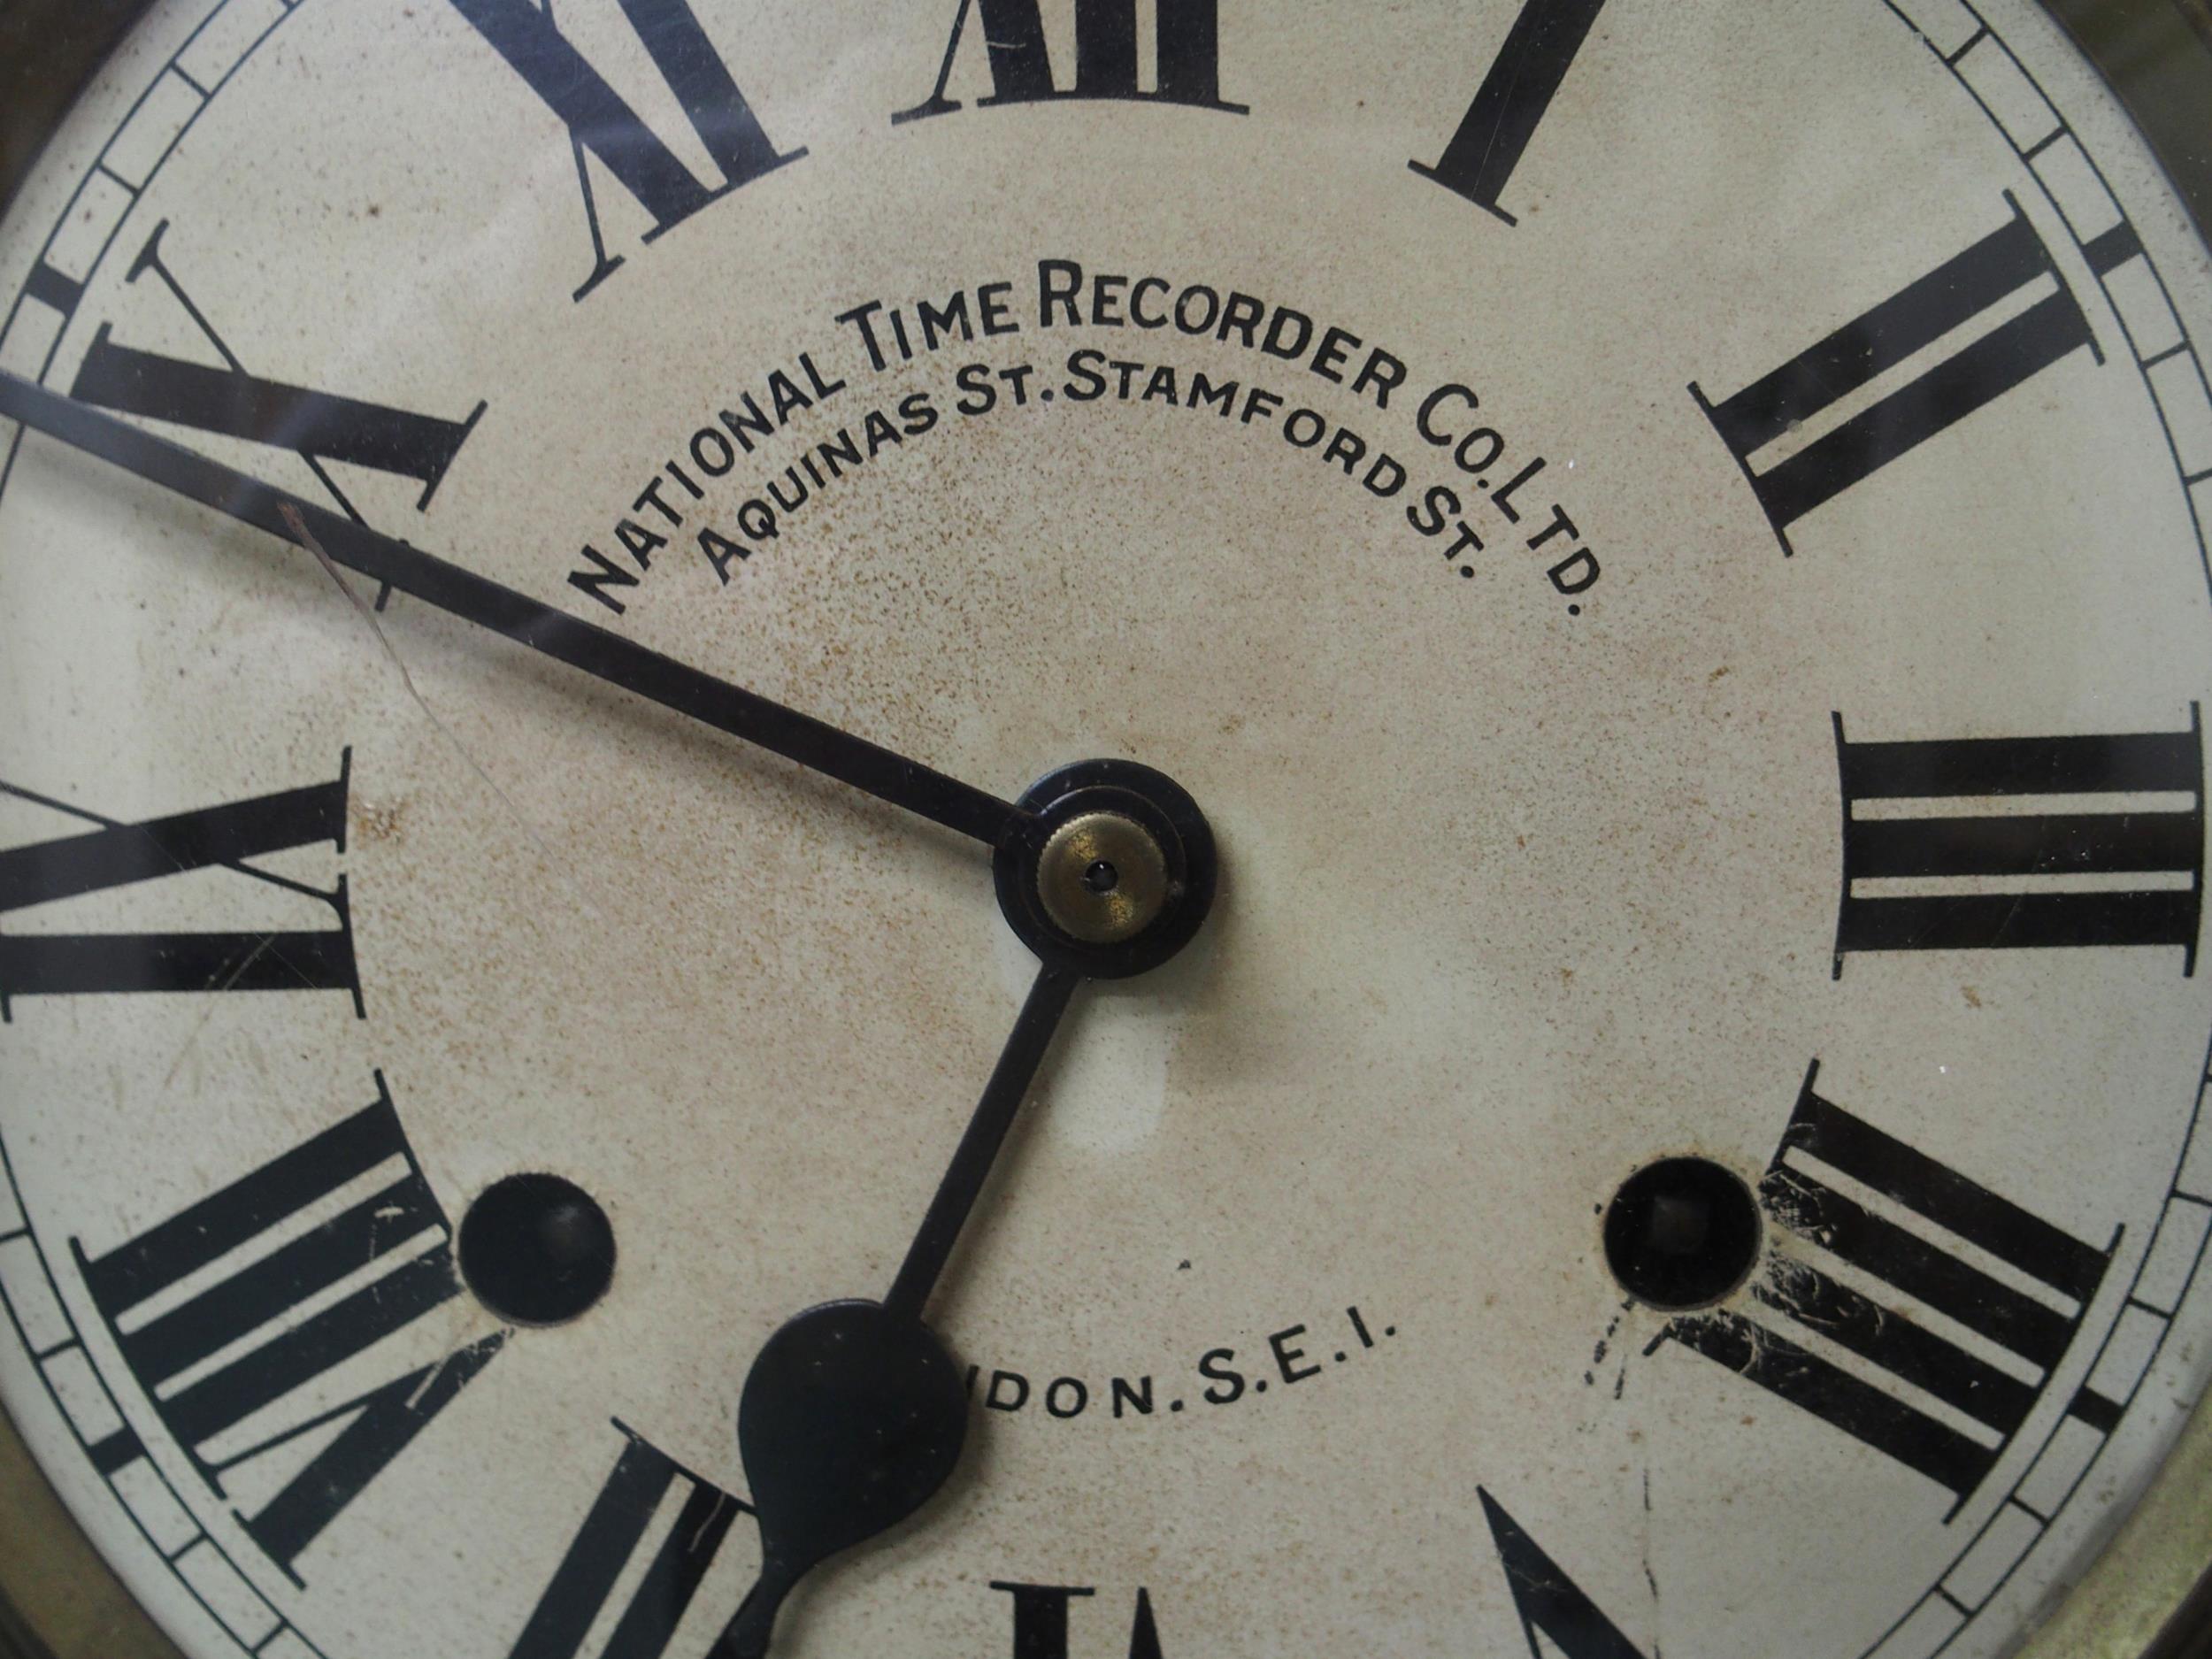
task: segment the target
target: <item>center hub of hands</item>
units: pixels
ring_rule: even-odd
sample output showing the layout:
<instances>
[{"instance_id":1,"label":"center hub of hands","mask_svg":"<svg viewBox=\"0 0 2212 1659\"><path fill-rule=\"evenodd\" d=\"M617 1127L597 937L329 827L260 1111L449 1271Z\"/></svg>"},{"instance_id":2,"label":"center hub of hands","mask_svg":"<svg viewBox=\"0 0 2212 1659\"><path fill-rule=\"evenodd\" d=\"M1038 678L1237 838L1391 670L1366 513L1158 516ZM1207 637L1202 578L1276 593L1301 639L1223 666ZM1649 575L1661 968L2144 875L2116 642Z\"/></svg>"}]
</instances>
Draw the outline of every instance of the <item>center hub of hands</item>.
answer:
<instances>
[{"instance_id":1,"label":"center hub of hands","mask_svg":"<svg viewBox=\"0 0 2212 1659\"><path fill-rule=\"evenodd\" d=\"M998 897L1009 924L1043 962L1092 978L1125 978L1156 968L1180 950L1201 927L1215 895L1217 863L1211 829L1191 795L1166 775L1132 762L1102 759L1059 768L1032 787L1018 802L1026 815L997 847L995 865Z\"/></svg>"}]
</instances>

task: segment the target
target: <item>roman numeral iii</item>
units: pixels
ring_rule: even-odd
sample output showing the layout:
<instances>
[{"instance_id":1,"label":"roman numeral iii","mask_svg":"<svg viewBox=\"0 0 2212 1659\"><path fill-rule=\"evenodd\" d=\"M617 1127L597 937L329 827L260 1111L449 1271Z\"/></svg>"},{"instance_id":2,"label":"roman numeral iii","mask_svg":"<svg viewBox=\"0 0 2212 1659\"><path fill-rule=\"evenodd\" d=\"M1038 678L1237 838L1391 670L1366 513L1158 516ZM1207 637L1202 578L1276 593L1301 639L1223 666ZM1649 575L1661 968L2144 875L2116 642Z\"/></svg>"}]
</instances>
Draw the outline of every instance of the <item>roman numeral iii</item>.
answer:
<instances>
[{"instance_id":1,"label":"roman numeral iii","mask_svg":"<svg viewBox=\"0 0 2212 1659\"><path fill-rule=\"evenodd\" d=\"M381 1075L373 1103L166 1220L96 1256L70 1240L81 1281L154 1412L219 1494L226 1473L336 1421L345 1425L244 1524L268 1556L297 1581L295 1561L485 1368L504 1339L496 1333L450 1352L442 1350L364 1393L333 1388L323 1382L341 1366L461 1294L445 1216L415 1163Z\"/></svg>"},{"instance_id":2,"label":"roman numeral iii","mask_svg":"<svg viewBox=\"0 0 2212 1659\"><path fill-rule=\"evenodd\" d=\"M1814 1065L1759 1193L1765 1213L1811 1250L1753 1287L1764 1315L1756 1321L1729 1310L1673 1321L1652 1348L1671 1340L1817 1417L1950 1491L1955 1516L2001 1457L2068 1353L2119 1245L2118 1233L2101 1249L2052 1225L1820 1096ZM2107 1434L2118 1424L2119 1405L2084 1387L2069 1400L2068 1412ZM1851 1287L1818 1265L1822 1254L1887 1287L1873 1295ZM2052 1293L2048 1301L1986 1271L1963 1245ZM1793 1335L1809 1331L1860 1362L1847 1366L1812 1352ZM1834 1184L1838 1176L1887 1202L1872 1205ZM1943 1333L1928 1312L1971 1334L1970 1342Z\"/></svg>"},{"instance_id":3,"label":"roman numeral iii","mask_svg":"<svg viewBox=\"0 0 2212 1659\"><path fill-rule=\"evenodd\" d=\"M7 1015L16 997L135 992L342 991L363 1008L344 876L328 892L260 869L247 861L260 856L323 842L344 851L350 750L333 780L136 823L122 823L3 780L0 792L73 816L94 827L65 838L0 850L0 915L216 866L326 908L332 925L316 929L73 933L19 931L0 934L0 1015Z\"/></svg>"},{"instance_id":4,"label":"roman numeral iii","mask_svg":"<svg viewBox=\"0 0 2212 1659\"><path fill-rule=\"evenodd\" d=\"M2096 349L2091 327L2032 225L2008 196L2011 216L2002 227L1741 390L1717 403L1694 383L1690 389L1736 459L1787 554L1792 527L1804 517L1947 429L1989 405L2080 348ZM1856 397L1878 379L1932 347L1937 354L1915 377L1866 403ZM2101 241L2089 249L2093 266L2102 275L2133 254L2132 239ZM1830 427L1780 459L1767 452L1800 426ZM1863 404L1837 421L1833 412L1853 400Z\"/></svg>"},{"instance_id":5,"label":"roman numeral iii","mask_svg":"<svg viewBox=\"0 0 2212 1659\"><path fill-rule=\"evenodd\" d=\"M1156 51L1151 88L1146 90L1140 73L1137 0L1075 0L1075 58L1073 81L1064 88L1055 77L1038 0L960 0L933 94L926 102L892 115L894 125L947 114L964 106L946 94L972 14L984 41L994 91L978 102L979 107L1068 98L1148 99L1241 114L1247 107L1221 100L1217 0L1154 0Z\"/></svg>"},{"instance_id":6,"label":"roman numeral iii","mask_svg":"<svg viewBox=\"0 0 2212 1659\"><path fill-rule=\"evenodd\" d=\"M1545 1650L1539 1643L1539 1635L1548 1639L1565 1659L1645 1659L1642 1654L1486 1490L1477 1489L1532 1656L1540 1659Z\"/></svg>"},{"instance_id":7,"label":"roman numeral iii","mask_svg":"<svg viewBox=\"0 0 2212 1659\"><path fill-rule=\"evenodd\" d=\"M626 1444L511 1651L511 1659L576 1659L612 1598L618 1579L653 1534L652 1553L599 1654L601 1659L657 1659L666 1651L736 1517L752 1512L747 1505L695 1475L618 1422Z\"/></svg>"},{"instance_id":8,"label":"roman numeral iii","mask_svg":"<svg viewBox=\"0 0 2212 1659\"><path fill-rule=\"evenodd\" d=\"M594 269L572 297L580 302L622 265L624 257L608 252L584 151L588 150L652 218L653 227L641 239L649 243L727 195L806 155L806 150L778 150L686 0L620 0L621 10L721 175L718 181L699 179L557 27L551 4L531 0L449 0L455 8L567 127L595 254Z\"/></svg>"},{"instance_id":9,"label":"roman numeral iii","mask_svg":"<svg viewBox=\"0 0 2212 1659\"><path fill-rule=\"evenodd\" d=\"M2200 718L2193 704L2189 728L2163 733L1853 742L1838 715L1835 728L1844 806L1844 885L1835 949L1835 973L1850 953L1911 950L2162 946L2180 948L2185 974L2193 972L2203 885L2204 770ZM2081 796L2111 800L2109 810L2084 810Z\"/></svg>"},{"instance_id":10,"label":"roman numeral iii","mask_svg":"<svg viewBox=\"0 0 2212 1659\"><path fill-rule=\"evenodd\" d=\"M1499 196L1515 172L1604 6L1605 0L1525 0L1500 51L1441 157L1432 165L1410 162L1411 170L1442 185L1509 225L1518 224L1516 217L1500 205Z\"/></svg>"}]
</instances>

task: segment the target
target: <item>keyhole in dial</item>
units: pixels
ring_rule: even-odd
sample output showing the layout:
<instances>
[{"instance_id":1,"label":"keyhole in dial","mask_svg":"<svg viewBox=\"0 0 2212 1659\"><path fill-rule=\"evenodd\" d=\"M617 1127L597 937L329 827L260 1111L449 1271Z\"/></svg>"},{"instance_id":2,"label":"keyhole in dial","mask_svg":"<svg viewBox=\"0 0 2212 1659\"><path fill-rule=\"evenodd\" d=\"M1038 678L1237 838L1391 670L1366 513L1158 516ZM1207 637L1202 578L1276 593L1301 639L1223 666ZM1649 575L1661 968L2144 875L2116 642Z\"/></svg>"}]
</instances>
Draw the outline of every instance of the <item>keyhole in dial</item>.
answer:
<instances>
[{"instance_id":1,"label":"keyhole in dial","mask_svg":"<svg viewBox=\"0 0 2212 1659\"><path fill-rule=\"evenodd\" d=\"M1606 1213L1603 1233L1608 1263L1624 1289L1639 1301L1662 1310L1682 1310L1709 1306L1732 1294L1747 1279L1759 1256L1762 1233L1760 1212L1751 1188L1733 1171L1709 1159L1676 1156L1649 1164L1624 1181Z\"/></svg>"},{"instance_id":2,"label":"keyhole in dial","mask_svg":"<svg viewBox=\"0 0 2212 1659\"><path fill-rule=\"evenodd\" d=\"M603 1297L612 1281L616 1258L614 1231L603 1208L580 1187L557 1175L533 1173L505 1177L480 1193L463 1219L457 1240L459 1267L471 1290L498 1317L519 1325L553 1325L578 1318Z\"/></svg>"}]
</instances>

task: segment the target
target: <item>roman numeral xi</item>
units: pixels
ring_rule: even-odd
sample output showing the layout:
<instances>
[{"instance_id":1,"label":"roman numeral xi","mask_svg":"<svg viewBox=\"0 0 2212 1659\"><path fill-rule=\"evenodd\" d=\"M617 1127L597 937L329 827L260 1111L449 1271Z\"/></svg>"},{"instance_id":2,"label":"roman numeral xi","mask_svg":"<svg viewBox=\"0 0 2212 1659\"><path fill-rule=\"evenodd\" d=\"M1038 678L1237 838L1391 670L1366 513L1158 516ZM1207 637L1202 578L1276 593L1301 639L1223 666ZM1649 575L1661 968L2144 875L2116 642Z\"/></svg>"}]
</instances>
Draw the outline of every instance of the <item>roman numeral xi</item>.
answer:
<instances>
[{"instance_id":1,"label":"roman numeral xi","mask_svg":"<svg viewBox=\"0 0 2212 1659\"><path fill-rule=\"evenodd\" d=\"M620 0L620 7L654 68L674 96L720 177L713 180L698 178L557 27L549 0L449 0L455 9L567 128L595 253L595 267L572 297L580 302L624 264L623 255L610 255L585 152L588 150L653 220L641 240L648 244L724 196L808 154L805 150L778 150L687 0Z\"/></svg>"},{"instance_id":2,"label":"roman numeral xi","mask_svg":"<svg viewBox=\"0 0 2212 1659\"><path fill-rule=\"evenodd\" d=\"M2032 225L2008 195L2012 217L2001 227L1733 395L1716 403L1694 383L1689 388L1737 461L1787 554L1796 522L1934 437L1988 406L2081 348L2097 349L2091 326ZM2132 231L2124 223L2085 249L2091 268L2101 277L2140 251ZM1866 401L1874 381L1932 348L1934 355L1913 377ZM1770 453L1804 428L1828 428L1786 454Z\"/></svg>"},{"instance_id":3,"label":"roman numeral xi","mask_svg":"<svg viewBox=\"0 0 2212 1659\"><path fill-rule=\"evenodd\" d=\"M70 1246L85 1287L155 1414L216 1492L226 1495L225 1476L334 1422L344 1425L243 1523L261 1548L297 1583L295 1561L482 1371L504 1340L501 1333L434 1356L364 1391L354 1370L342 1387L330 1380L344 1365L461 1294L447 1219L413 1157L381 1075L373 1102L161 1223L95 1256L73 1238ZM92 1448L95 1463L117 1468L138 1453L127 1429L112 1448Z\"/></svg>"},{"instance_id":4,"label":"roman numeral xi","mask_svg":"<svg viewBox=\"0 0 2212 1659\"><path fill-rule=\"evenodd\" d=\"M1754 1286L1760 1319L1728 1309L1673 1320L1651 1348L1671 1341L1822 1420L1949 1491L1954 1517L1989 1474L2056 1374L2107 1272L2121 1235L2100 1248L2075 1237L1820 1096L1814 1065L1759 1192L1765 1213L1816 1254ZM2105 1434L2117 1425L2121 1405L2084 1386L2067 1401L2067 1412ZM2032 1295L1978 1265L1964 1244L2050 1293ZM1864 1294L1816 1265L1819 1252L1885 1287ZM1848 1365L1809 1350L1797 1334L1810 1332L1853 1358ZM1946 1334L1916 1310L1927 1309L1971 1335L1971 1343ZM1838 1176L1885 1201L1878 1207L1835 1183Z\"/></svg>"},{"instance_id":5,"label":"roman numeral xi","mask_svg":"<svg viewBox=\"0 0 2212 1659\"><path fill-rule=\"evenodd\" d=\"M65 838L0 850L0 915L210 868L221 868L326 910L330 925L317 928L71 933L18 931L0 934L0 1016L11 1016L13 998L139 992L248 992L331 990L349 994L358 1015L362 1002L345 877L326 891L262 869L249 861L264 855L326 842L344 852L350 750L333 780L134 823L110 818L3 780L0 792L74 817L92 827Z\"/></svg>"},{"instance_id":6,"label":"roman numeral xi","mask_svg":"<svg viewBox=\"0 0 2212 1659\"><path fill-rule=\"evenodd\" d=\"M2203 889L2204 769L2200 717L2193 704L2189 728L2168 733L1863 742L1847 740L1840 716L1834 721L1844 810L1844 886L1835 949L1836 974L1849 953L1914 950L2166 946L2183 950L2185 973L2193 973Z\"/></svg>"}]
</instances>

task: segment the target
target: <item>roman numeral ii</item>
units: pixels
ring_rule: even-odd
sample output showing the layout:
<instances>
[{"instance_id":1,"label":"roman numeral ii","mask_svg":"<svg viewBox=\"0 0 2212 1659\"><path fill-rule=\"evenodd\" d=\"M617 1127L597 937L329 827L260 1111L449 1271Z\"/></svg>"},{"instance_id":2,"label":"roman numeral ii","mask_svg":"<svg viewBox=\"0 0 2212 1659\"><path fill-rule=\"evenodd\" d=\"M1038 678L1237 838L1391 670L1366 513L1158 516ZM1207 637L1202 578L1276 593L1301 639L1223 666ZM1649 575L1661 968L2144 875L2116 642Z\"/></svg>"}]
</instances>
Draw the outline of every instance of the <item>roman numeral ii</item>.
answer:
<instances>
[{"instance_id":1,"label":"roman numeral ii","mask_svg":"<svg viewBox=\"0 0 2212 1659\"><path fill-rule=\"evenodd\" d=\"M2096 349L2092 329L2033 226L2008 196L2012 217L1999 228L1743 389L1716 403L1694 383L1690 389L1737 461L1787 554L1798 520L2082 348ZM1927 366L1779 459L1765 452L1801 427L1827 424L1834 411L1880 377L1931 347L1938 349ZM2103 275L2137 251L2124 226L2117 236L2101 239L2087 250L2093 268Z\"/></svg>"},{"instance_id":2,"label":"roman numeral ii","mask_svg":"<svg viewBox=\"0 0 2212 1659\"><path fill-rule=\"evenodd\" d=\"M269 1557L297 1581L295 1561L482 1371L503 1341L503 1333L425 1357L425 1363L362 1393L321 1385L336 1369L461 1294L446 1217L415 1162L381 1075L373 1102L163 1222L95 1257L73 1238L70 1246L86 1289L156 1415L219 1494L227 1472L336 1421L345 1425L243 1524Z\"/></svg>"},{"instance_id":3,"label":"roman numeral ii","mask_svg":"<svg viewBox=\"0 0 2212 1659\"><path fill-rule=\"evenodd\" d=\"M1674 1320L1652 1347L1672 1341L1806 1411L1948 1490L1955 1516L2002 1456L2069 1351L2118 1247L2119 1233L2099 1249L1821 1097L1814 1065L1759 1191L1763 1210L1809 1250L1753 1286L1760 1320L1728 1309ZM2084 1387L2068 1400L2068 1412L2108 1434L2119 1421L2120 1405ZM1964 1244L2051 1293L2050 1299L2029 1294L1978 1265ZM1820 1267L1821 1252L1886 1288L1870 1295ZM1849 1366L1812 1352L1793 1335L1812 1332L1859 1362ZM1972 1335L1971 1344L1946 1334L1917 1310L1924 1308ZM1887 1202L1878 1208L1835 1184L1838 1175Z\"/></svg>"},{"instance_id":4,"label":"roman numeral ii","mask_svg":"<svg viewBox=\"0 0 2212 1659\"><path fill-rule=\"evenodd\" d=\"M1847 953L1915 950L2165 946L2182 949L2185 973L2193 973L2203 889L2204 767L2200 722L2194 704L2189 728L2168 733L1859 742L1847 739L1840 715L1834 723L1844 803L1844 885L1835 949L1837 975ZM2110 810L2083 810L2080 797L2108 797ZM1940 810L1912 810L1922 800L1950 803ZM2049 810L2030 810L2039 797L2052 801Z\"/></svg>"}]
</instances>

